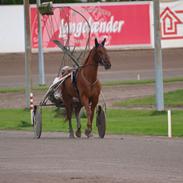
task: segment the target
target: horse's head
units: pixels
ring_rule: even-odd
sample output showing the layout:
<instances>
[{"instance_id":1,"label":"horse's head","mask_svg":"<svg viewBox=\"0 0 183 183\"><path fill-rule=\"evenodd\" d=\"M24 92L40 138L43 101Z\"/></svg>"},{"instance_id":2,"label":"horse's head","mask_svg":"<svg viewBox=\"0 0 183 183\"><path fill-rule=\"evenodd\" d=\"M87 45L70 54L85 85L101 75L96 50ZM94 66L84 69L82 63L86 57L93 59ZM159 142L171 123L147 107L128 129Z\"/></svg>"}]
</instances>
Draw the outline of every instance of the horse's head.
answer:
<instances>
[{"instance_id":1,"label":"horse's head","mask_svg":"<svg viewBox=\"0 0 183 183\"><path fill-rule=\"evenodd\" d=\"M100 43L99 44L96 38L95 39L95 49L94 47L95 52L95 56L94 56L96 63L101 65L105 67L105 69L110 69L111 67L111 65L109 57L107 53L107 51L104 46L105 44L106 38Z\"/></svg>"}]
</instances>

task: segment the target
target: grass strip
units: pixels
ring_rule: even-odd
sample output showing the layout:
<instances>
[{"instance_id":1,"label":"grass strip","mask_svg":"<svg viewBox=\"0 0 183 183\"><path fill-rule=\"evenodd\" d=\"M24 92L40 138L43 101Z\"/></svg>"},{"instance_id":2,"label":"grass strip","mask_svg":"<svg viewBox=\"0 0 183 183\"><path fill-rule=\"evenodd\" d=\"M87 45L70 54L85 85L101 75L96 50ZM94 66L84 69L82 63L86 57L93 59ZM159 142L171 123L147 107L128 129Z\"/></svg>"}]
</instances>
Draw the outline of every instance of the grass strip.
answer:
<instances>
[{"instance_id":1,"label":"grass strip","mask_svg":"<svg viewBox=\"0 0 183 183\"><path fill-rule=\"evenodd\" d=\"M126 81L122 80L114 80L110 81L104 81L102 82L102 86L107 87L117 86L124 85L138 85L153 84L154 82L154 80L124 80ZM16 87L18 88L0 88L0 93L9 93L24 92L25 90L24 88L20 88ZM165 79L164 82L165 83L182 82L183 80L183 78L181 77L179 78L175 78ZM32 91L45 91L49 88L48 87L47 85L42 85L44 86L39 86L33 87Z\"/></svg>"},{"instance_id":2,"label":"grass strip","mask_svg":"<svg viewBox=\"0 0 183 183\"><path fill-rule=\"evenodd\" d=\"M0 93L16 93L21 92L22 93L26 90L24 88L18 87L16 88L0 88ZM32 91L33 89L33 93L35 91L44 91L45 89L45 92L48 88L48 86L46 85L41 86L33 87Z\"/></svg>"},{"instance_id":3,"label":"grass strip","mask_svg":"<svg viewBox=\"0 0 183 183\"><path fill-rule=\"evenodd\" d=\"M122 80L113 80L111 81L106 81L102 82L103 87L104 86L108 86L108 87L112 86L127 85L137 85L152 84L156 82L153 80L124 80L126 81ZM178 82L182 82L183 80L183 79L181 76L180 78L176 78L164 79L164 83L169 83Z\"/></svg>"},{"instance_id":4,"label":"grass strip","mask_svg":"<svg viewBox=\"0 0 183 183\"><path fill-rule=\"evenodd\" d=\"M112 109L108 109L106 116L107 120L107 127L106 134L115 134L144 135L167 136L167 112L158 112L151 110L130 110ZM31 131L32 127L30 123L30 112L20 109L0 109L0 130L26 130ZM64 121L63 116L60 116L60 113L56 112L55 108L43 108L42 116L43 126L43 131L60 132L58 131L67 132L68 130L68 123ZM172 121L173 137L183 137L183 115L182 111L178 111L174 110L176 111L172 111ZM82 128L83 134L86 127L86 118L82 118ZM94 133L97 133L96 125L93 123L93 129ZM76 122L73 118L73 125L76 130ZM94 122L95 124L95 119Z\"/></svg>"},{"instance_id":5,"label":"grass strip","mask_svg":"<svg viewBox=\"0 0 183 183\"><path fill-rule=\"evenodd\" d=\"M155 106L156 101L155 100L155 96L149 96L141 98L136 98L130 99L123 101L121 101L114 103L114 106L125 107L151 107ZM169 92L168 92L164 94L164 99L166 108L167 107L183 107L183 90L181 89L178 90Z\"/></svg>"}]
</instances>

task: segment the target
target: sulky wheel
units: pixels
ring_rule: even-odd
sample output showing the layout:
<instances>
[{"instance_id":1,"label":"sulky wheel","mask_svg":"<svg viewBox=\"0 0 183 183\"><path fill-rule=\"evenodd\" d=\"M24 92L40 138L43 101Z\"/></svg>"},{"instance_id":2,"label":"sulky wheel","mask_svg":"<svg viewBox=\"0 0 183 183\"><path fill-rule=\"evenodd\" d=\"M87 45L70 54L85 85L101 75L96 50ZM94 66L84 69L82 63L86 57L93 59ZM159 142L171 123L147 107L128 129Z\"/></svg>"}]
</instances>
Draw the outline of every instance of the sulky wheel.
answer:
<instances>
[{"instance_id":1,"label":"sulky wheel","mask_svg":"<svg viewBox=\"0 0 183 183\"><path fill-rule=\"evenodd\" d=\"M41 107L39 106L34 106L33 115L33 126L34 134L34 138L39 139L41 137L42 127L42 118Z\"/></svg>"},{"instance_id":2,"label":"sulky wheel","mask_svg":"<svg viewBox=\"0 0 183 183\"><path fill-rule=\"evenodd\" d=\"M105 113L101 106L99 105L97 108L96 124L96 125L98 129L98 133L100 138L104 138L106 129L106 120Z\"/></svg>"}]
</instances>

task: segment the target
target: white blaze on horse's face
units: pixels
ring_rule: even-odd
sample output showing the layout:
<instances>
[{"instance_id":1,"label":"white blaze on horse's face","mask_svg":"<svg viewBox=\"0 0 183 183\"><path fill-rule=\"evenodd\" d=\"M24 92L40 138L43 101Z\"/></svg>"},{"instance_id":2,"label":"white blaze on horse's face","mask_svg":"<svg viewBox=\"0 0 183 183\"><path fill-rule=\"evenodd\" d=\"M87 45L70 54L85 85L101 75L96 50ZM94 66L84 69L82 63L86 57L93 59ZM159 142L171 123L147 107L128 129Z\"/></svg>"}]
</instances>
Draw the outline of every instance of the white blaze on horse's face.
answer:
<instances>
[{"instance_id":1,"label":"white blaze on horse's face","mask_svg":"<svg viewBox=\"0 0 183 183\"><path fill-rule=\"evenodd\" d=\"M99 44L96 38L95 41L95 46L97 50L97 57L98 57L97 59L99 64L105 67L105 69L110 69L111 67L111 65L109 57L107 53L107 51L104 46L106 39L106 37L102 42L103 43Z\"/></svg>"}]
</instances>

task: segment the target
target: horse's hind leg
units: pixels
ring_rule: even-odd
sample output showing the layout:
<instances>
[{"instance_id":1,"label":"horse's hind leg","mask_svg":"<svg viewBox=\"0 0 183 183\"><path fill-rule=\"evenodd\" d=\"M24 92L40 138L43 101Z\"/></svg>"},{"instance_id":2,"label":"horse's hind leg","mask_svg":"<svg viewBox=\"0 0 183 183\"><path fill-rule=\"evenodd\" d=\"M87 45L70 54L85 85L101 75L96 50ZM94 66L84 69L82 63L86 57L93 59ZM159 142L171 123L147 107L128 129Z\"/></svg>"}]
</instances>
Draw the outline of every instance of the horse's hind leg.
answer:
<instances>
[{"instance_id":1,"label":"horse's hind leg","mask_svg":"<svg viewBox=\"0 0 183 183\"><path fill-rule=\"evenodd\" d=\"M75 114L76 118L77 126L76 136L80 138L81 136L81 128L80 117L79 113L80 115L81 106L79 103L75 108Z\"/></svg>"},{"instance_id":2,"label":"horse's hind leg","mask_svg":"<svg viewBox=\"0 0 183 183\"><path fill-rule=\"evenodd\" d=\"M74 131L73 131L71 119L69 119L69 138L74 138Z\"/></svg>"}]
</instances>

